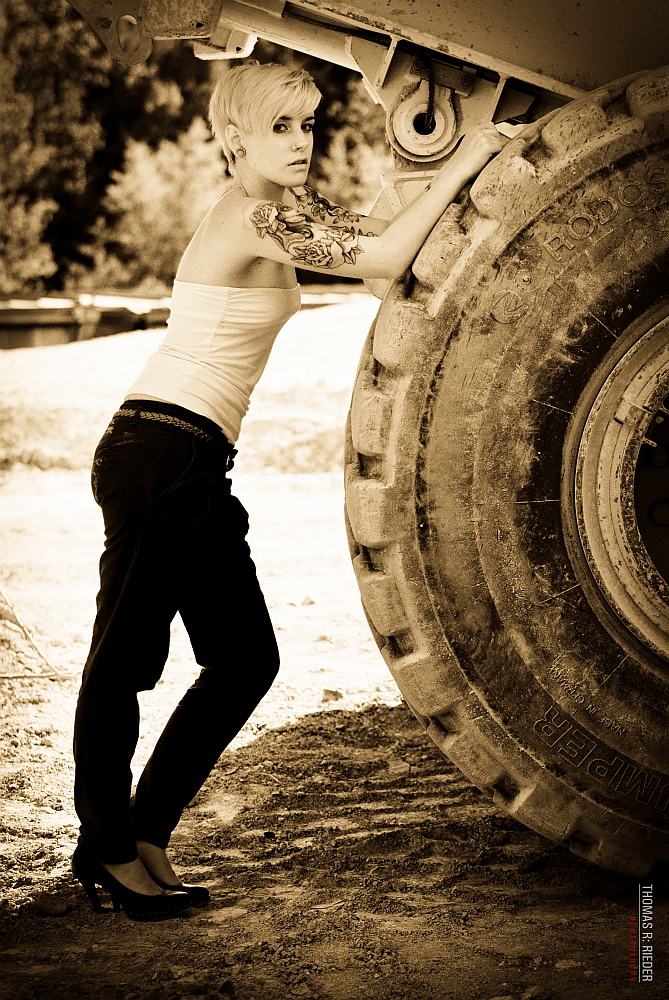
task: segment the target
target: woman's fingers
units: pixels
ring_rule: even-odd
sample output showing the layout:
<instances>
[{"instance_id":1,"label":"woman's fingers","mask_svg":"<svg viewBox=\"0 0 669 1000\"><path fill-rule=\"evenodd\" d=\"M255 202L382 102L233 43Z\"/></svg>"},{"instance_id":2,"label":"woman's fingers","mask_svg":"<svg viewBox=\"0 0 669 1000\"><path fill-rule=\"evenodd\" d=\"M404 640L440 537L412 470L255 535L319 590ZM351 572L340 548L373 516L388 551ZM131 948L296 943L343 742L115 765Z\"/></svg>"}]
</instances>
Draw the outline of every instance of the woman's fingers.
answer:
<instances>
[{"instance_id":1,"label":"woman's fingers","mask_svg":"<svg viewBox=\"0 0 669 1000\"><path fill-rule=\"evenodd\" d=\"M501 151L508 140L500 134L493 123L487 123L471 130L465 134L460 145L460 150L463 155L472 156L476 158L483 156L489 157Z\"/></svg>"}]
</instances>

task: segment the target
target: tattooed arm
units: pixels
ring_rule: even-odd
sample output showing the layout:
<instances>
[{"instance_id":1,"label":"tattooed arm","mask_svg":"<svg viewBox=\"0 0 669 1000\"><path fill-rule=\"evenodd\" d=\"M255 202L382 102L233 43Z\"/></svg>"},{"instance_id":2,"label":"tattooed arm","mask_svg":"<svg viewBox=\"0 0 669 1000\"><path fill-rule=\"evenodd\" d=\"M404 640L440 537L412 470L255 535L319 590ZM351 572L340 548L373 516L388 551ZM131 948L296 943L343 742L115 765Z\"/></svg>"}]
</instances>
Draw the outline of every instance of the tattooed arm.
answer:
<instances>
[{"instance_id":1,"label":"tattooed arm","mask_svg":"<svg viewBox=\"0 0 669 1000\"><path fill-rule=\"evenodd\" d=\"M286 195L291 201L294 197L296 209L314 220L324 224L344 227L360 235L370 236L381 235L389 224L388 220L371 216L362 215L344 208L329 201L312 187L305 185L297 188L286 190Z\"/></svg>"},{"instance_id":2,"label":"tattooed arm","mask_svg":"<svg viewBox=\"0 0 669 1000\"><path fill-rule=\"evenodd\" d=\"M409 267L434 226L467 181L471 180L503 145L495 126L491 124L472 130L445 166L438 171L428 188L391 221L381 234L373 237L363 234L355 223L323 224L300 212L297 207L276 202L244 199L238 252L249 258L265 258L319 272L335 269L341 276L363 278L398 278Z\"/></svg>"},{"instance_id":3,"label":"tattooed arm","mask_svg":"<svg viewBox=\"0 0 669 1000\"><path fill-rule=\"evenodd\" d=\"M348 277L387 277L392 263L378 246L379 238L373 233L365 234L352 224L329 225L318 222L289 205L268 201L248 201L244 213L243 231L247 248L256 257L264 257L305 269L319 272L336 269L338 274Z\"/></svg>"}]
</instances>

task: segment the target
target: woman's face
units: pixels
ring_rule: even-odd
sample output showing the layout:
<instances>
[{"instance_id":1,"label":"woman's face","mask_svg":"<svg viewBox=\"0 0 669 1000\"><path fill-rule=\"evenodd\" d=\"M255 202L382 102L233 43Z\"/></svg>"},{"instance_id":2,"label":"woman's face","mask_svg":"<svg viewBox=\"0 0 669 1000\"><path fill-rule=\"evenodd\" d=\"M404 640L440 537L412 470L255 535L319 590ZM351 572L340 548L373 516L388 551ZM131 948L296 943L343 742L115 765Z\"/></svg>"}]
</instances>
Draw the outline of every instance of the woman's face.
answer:
<instances>
[{"instance_id":1,"label":"woman's face","mask_svg":"<svg viewBox=\"0 0 669 1000\"><path fill-rule=\"evenodd\" d=\"M249 133L241 136L241 144L246 150L246 157L236 159L236 170L242 172L243 178L251 178L284 188L302 185L306 181L312 158L314 117L313 112L301 115L280 117L267 131Z\"/></svg>"}]
</instances>

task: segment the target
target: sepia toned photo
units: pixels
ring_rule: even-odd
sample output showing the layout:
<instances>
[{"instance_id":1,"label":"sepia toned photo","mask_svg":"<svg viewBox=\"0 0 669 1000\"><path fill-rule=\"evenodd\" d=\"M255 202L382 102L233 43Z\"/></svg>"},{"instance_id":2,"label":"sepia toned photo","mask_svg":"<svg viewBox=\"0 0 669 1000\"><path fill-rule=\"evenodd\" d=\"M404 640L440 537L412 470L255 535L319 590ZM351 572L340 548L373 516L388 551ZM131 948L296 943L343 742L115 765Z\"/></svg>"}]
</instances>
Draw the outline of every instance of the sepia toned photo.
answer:
<instances>
[{"instance_id":1,"label":"sepia toned photo","mask_svg":"<svg viewBox=\"0 0 669 1000\"><path fill-rule=\"evenodd\" d=\"M586 1000L669 995L669 11L659 2L616 0L404 0L1 0L0 18L0 1000Z\"/></svg>"}]
</instances>

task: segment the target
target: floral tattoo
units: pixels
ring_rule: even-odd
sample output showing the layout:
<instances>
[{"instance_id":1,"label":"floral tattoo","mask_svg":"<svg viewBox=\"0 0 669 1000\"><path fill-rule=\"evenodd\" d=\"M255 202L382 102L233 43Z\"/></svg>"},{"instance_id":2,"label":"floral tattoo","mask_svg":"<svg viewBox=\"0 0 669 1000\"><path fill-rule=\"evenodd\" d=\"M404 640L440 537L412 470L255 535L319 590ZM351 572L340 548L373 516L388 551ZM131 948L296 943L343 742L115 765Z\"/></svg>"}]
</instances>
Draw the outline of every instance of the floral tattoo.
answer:
<instances>
[{"instance_id":1,"label":"floral tattoo","mask_svg":"<svg viewBox=\"0 0 669 1000\"><path fill-rule=\"evenodd\" d=\"M266 234L283 250L289 253L294 264L333 269L345 263L355 264L357 255L363 252L356 233L346 227L326 226L316 235L311 221L290 206L272 202L263 202L256 207L250 217L252 223L259 237L264 238Z\"/></svg>"},{"instance_id":2,"label":"floral tattoo","mask_svg":"<svg viewBox=\"0 0 669 1000\"><path fill-rule=\"evenodd\" d=\"M302 194L295 194L297 206L311 216L324 222L333 220L335 224L352 224L360 221L360 216L341 207L330 203L314 189L304 184Z\"/></svg>"}]
</instances>

